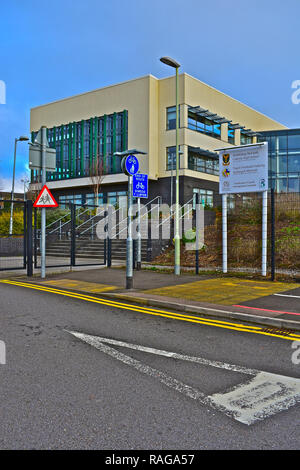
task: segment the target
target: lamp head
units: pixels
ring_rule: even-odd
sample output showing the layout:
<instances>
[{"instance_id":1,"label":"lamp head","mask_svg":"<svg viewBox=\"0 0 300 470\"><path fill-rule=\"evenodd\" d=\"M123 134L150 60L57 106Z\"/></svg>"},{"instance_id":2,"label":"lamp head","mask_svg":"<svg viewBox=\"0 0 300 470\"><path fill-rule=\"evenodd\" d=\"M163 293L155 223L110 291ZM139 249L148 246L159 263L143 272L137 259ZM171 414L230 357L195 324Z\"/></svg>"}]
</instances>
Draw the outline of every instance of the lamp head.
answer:
<instances>
[{"instance_id":1,"label":"lamp head","mask_svg":"<svg viewBox=\"0 0 300 470\"><path fill-rule=\"evenodd\" d=\"M164 57L160 58L160 61L165 64L174 68L179 68L180 66L180 64L173 59L169 57Z\"/></svg>"}]
</instances>

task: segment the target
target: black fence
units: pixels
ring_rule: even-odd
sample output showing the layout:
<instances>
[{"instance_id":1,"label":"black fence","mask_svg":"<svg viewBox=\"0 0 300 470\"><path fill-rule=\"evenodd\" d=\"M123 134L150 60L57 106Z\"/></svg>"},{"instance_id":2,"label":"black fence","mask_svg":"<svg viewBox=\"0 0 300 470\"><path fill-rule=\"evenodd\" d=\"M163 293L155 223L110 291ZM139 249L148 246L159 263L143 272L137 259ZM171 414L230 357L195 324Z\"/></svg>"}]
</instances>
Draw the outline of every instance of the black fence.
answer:
<instances>
[{"instance_id":1,"label":"black fence","mask_svg":"<svg viewBox=\"0 0 300 470\"><path fill-rule=\"evenodd\" d=\"M97 224L107 215L104 211L100 213L95 205L79 205L71 203L67 210L47 210L46 215L46 267L102 265L106 264L107 250L107 243L106 239L99 239L96 232ZM33 219L33 242L34 268L40 268L41 264L41 210L35 208Z\"/></svg>"},{"instance_id":2,"label":"black fence","mask_svg":"<svg viewBox=\"0 0 300 470\"><path fill-rule=\"evenodd\" d=\"M25 269L27 262L27 246L26 242L27 230L27 225L26 221L27 217L27 206L24 201L16 200L0 200L0 270L6 270Z\"/></svg>"}]
</instances>

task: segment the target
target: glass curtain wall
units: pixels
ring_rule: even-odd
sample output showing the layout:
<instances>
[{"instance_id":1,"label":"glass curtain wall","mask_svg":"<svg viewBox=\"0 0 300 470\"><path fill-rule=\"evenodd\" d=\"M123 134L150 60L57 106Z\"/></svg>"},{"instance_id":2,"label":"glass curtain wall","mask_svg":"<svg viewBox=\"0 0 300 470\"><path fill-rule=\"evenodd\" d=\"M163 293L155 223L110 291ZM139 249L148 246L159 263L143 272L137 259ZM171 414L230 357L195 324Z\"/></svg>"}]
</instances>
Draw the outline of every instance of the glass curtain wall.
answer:
<instances>
[{"instance_id":1,"label":"glass curtain wall","mask_svg":"<svg viewBox=\"0 0 300 470\"><path fill-rule=\"evenodd\" d=\"M262 132L259 141L268 141L269 161L269 186L274 188L276 192L300 192L300 129L292 129L294 130Z\"/></svg>"},{"instance_id":2,"label":"glass curtain wall","mask_svg":"<svg viewBox=\"0 0 300 470\"><path fill-rule=\"evenodd\" d=\"M47 181L58 180L73 178L88 177L94 174L109 174L121 172L121 158L114 156L114 152L126 150L128 138L128 112L125 110L121 112L71 123L55 127L47 130L47 136L50 147L56 148L56 172L47 172ZM32 182L38 181L38 171L32 171ZM32 142L33 142L38 132L32 132Z\"/></svg>"}]
</instances>

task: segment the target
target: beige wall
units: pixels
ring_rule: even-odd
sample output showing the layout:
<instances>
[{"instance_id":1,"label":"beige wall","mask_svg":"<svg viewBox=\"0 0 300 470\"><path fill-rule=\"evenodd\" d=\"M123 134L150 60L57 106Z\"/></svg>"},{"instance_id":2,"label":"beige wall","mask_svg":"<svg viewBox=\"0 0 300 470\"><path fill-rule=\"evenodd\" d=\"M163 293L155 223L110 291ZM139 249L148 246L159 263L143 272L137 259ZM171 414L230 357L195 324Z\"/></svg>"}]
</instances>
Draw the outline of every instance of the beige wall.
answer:
<instances>
[{"instance_id":1,"label":"beige wall","mask_svg":"<svg viewBox=\"0 0 300 470\"><path fill-rule=\"evenodd\" d=\"M227 124L222 125L221 134L222 140L213 138L201 133L191 130L187 128L188 124L187 118L188 112L188 106L199 106L217 114L254 131L280 129L285 129L285 126L215 89L187 74L179 74L178 101L181 107L180 116L179 144L184 152L183 163L184 168L180 173L196 177L203 178L204 174L192 171L187 169L187 146L200 147L206 150L214 151L221 147L231 147L227 140ZM170 175L170 171L166 171L166 147L175 145L175 130L166 130L166 108L175 105L175 75L159 81L159 156L159 177L165 177ZM239 137L241 131L236 131L236 145L240 143ZM204 175L206 179L211 179L208 175Z\"/></svg>"},{"instance_id":2,"label":"beige wall","mask_svg":"<svg viewBox=\"0 0 300 470\"><path fill-rule=\"evenodd\" d=\"M192 106L199 106L217 114L225 117L234 123L238 123L255 131L284 129L287 127L272 119L231 97L215 89L195 78L187 74L184 74L185 78L185 103Z\"/></svg>"},{"instance_id":3,"label":"beige wall","mask_svg":"<svg viewBox=\"0 0 300 470\"><path fill-rule=\"evenodd\" d=\"M150 179L169 176L171 171L166 171L166 147L175 146L175 130L166 130L166 108L175 105L175 75L159 80L151 75L89 92L37 107L31 110L31 131L37 131L43 124L49 128L71 122L121 111L128 110L128 147L140 149L148 153L139 157L141 173L148 173ZM262 114L187 74L179 74L179 103L181 107L180 116L179 143L182 147L184 154L181 158L183 170L179 173L211 180L211 176L188 170L187 147L189 145L213 151L221 147L231 146L227 141L226 124L222 129L222 140L216 139L187 128L188 105L199 106L242 125L255 131L265 130L282 129L286 127ZM111 175L110 182L121 181L120 175ZM239 130L236 134L236 144L239 144Z\"/></svg>"},{"instance_id":4,"label":"beige wall","mask_svg":"<svg viewBox=\"0 0 300 470\"><path fill-rule=\"evenodd\" d=\"M49 128L71 122L121 111L128 110L128 148L136 148L147 152L146 156L140 157L140 162L141 172L149 173L148 165L149 157L151 161L155 161L156 157L152 153L148 155L149 150L155 153L155 144L149 143L149 136L153 139L157 138L157 130L155 130L155 123L152 106L150 111L150 98L155 97L155 91L157 79L149 75L141 78L68 98L31 109L30 131L38 131L43 124ZM150 168L151 177L154 177L157 172L156 166L151 163ZM149 132L149 123L150 125L150 135Z\"/></svg>"}]
</instances>

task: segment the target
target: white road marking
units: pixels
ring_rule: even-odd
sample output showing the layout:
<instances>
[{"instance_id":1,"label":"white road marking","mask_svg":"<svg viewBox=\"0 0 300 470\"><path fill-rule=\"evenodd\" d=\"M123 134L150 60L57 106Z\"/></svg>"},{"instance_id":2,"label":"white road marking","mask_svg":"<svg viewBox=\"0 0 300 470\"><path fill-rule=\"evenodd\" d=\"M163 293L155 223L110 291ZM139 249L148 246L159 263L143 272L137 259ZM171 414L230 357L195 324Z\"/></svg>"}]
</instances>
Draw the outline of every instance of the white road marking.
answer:
<instances>
[{"instance_id":1,"label":"white road marking","mask_svg":"<svg viewBox=\"0 0 300 470\"><path fill-rule=\"evenodd\" d=\"M250 375L255 375L260 372L260 371L226 363L217 361L213 361L198 357L189 356L176 353L143 346L119 341L112 339L95 336L86 335L81 333L68 331L72 334L85 341L85 337L87 336L97 343L99 342L119 346L150 353L167 357L201 364L224 369L242 373Z\"/></svg>"},{"instance_id":2,"label":"white road marking","mask_svg":"<svg viewBox=\"0 0 300 470\"><path fill-rule=\"evenodd\" d=\"M218 410L244 424L250 425L255 423L281 411L286 410L300 401L300 379L283 376L216 361L212 361L198 357L194 357L133 344L102 337L94 336L72 331L67 331L71 334L108 355L134 368L140 372L155 378L169 387L189 397L198 401L202 404ZM203 392L172 377L159 370L155 369L112 348L106 344L118 346L167 357L192 362L242 373L253 376L247 383L239 384L231 390L206 396Z\"/></svg>"},{"instance_id":3,"label":"white road marking","mask_svg":"<svg viewBox=\"0 0 300 470\"><path fill-rule=\"evenodd\" d=\"M210 396L211 401L228 415L232 414L235 419L245 424L251 425L258 420L262 420L283 410L285 410L296 404L300 399L300 380L292 378L264 372L260 372L246 384L240 384L231 391Z\"/></svg>"},{"instance_id":4,"label":"white road marking","mask_svg":"<svg viewBox=\"0 0 300 470\"><path fill-rule=\"evenodd\" d=\"M273 295L285 297L296 298L300 298L300 296L293 295L283 294L273 294Z\"/></svg>"}]
</instances>

